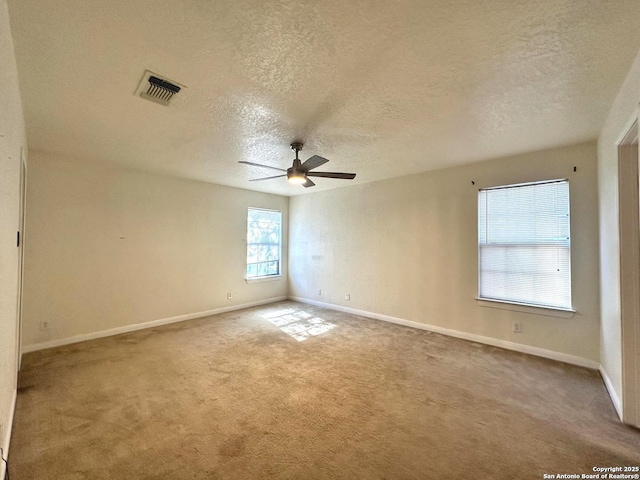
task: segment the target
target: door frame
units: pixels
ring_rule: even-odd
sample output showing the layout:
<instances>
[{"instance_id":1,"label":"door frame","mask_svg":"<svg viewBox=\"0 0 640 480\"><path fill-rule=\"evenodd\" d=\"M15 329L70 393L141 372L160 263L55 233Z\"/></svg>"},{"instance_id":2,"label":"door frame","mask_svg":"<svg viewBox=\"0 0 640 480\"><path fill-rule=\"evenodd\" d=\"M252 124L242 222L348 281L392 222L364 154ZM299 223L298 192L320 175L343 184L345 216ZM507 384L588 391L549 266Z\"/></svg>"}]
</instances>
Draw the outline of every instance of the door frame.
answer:
<instances>
[{"instance_id":1,"label":"door frame","mask_svg":"<svg viewBox=\"0 0 640 480\"><path fill-rule=\"evenodd\" d=\"M621 137L618 143L619 226L620 244L620 294L622 373L622 421L640 428L640 193L638 153L638 116Z\"/></svg>"},{"instance_id":2,"label":"door frame","mask_svg":"<svg viewBox=\"0 0 640 480\"><path fill-rule=\"evenodd\" d=\"M17 371L21 370L22 350L22 312L24 265L24 248L26 209L26 193L27 171L27 165L24 148L21 149L20 162L20 185L18 237L17 238L19 251L17 256L19 257L17 287L17 309L16 316L17 320L16 331L16 359Z\"/></svg>"}]
</instances>

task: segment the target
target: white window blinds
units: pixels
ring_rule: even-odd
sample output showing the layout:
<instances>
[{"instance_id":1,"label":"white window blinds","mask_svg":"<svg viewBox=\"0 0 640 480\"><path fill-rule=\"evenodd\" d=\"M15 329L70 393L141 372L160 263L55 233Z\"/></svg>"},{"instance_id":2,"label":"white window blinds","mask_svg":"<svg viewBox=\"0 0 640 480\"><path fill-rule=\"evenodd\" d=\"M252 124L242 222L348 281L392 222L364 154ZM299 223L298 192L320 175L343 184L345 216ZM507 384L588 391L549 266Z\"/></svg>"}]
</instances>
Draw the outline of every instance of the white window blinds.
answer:
<instances>
[{"instance_id":1,"label":"white window blinds","mask_svg":"<svg viewBox=\"0 0 640 480\"><path fill-rule=\"evenodd\" d=\"M479 289L479 297L483 298L565 309L571 309L571 265L569 199L569 185L565 179L551 182L517 185L480 190L478 200Z\"/></svg>"}]
</instances>

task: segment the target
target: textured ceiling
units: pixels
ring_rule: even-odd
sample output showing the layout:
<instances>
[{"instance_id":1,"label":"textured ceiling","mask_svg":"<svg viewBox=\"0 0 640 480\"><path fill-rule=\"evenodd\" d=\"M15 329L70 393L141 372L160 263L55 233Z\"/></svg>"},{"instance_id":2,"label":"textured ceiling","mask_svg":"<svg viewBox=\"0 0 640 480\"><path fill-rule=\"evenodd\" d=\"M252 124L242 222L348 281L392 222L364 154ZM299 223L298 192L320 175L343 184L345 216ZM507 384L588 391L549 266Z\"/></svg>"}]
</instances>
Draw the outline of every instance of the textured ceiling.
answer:
<instances>
[{"instance_id":1,"label":"textured ceiling","mask_svg":"<svg viewBox=\"0 0 640 480\"><path fill-rule=\"evenodd\" d=\"M640 46L640 3L636 0L459 0L378 1L300 0L152 0L9 0L9 6L30 148L76 157L88 161L105 161L187 178L287 195L293 195L583 141L596 138L616 93ZM353 182L318 178L313 189L291 186L283 179L251 183L248 179L271 175L273 171L237 164L238 159L288 168L294 156L288 145L295 139L306 143L301 158L317 154L332 160L319 170L357 172ZM174 105L163 107L133 95L146 69L187 86Z\"/></svg>"}]
</instances>

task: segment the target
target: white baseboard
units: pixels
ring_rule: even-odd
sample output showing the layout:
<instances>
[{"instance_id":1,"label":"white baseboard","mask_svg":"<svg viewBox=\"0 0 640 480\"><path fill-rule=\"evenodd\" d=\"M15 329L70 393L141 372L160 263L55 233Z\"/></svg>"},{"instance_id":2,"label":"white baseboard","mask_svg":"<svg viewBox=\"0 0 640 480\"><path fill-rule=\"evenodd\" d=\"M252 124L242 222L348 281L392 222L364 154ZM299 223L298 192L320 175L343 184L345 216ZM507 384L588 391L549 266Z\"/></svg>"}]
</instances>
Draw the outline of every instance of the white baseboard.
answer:
<instances>
[{"instance_id":1,"label":"white baseboard","mask_svg":"<svg viewBox=\"0 0 640 480\"><path fill-rule=\"evenodd\" d=\"M195 313L182 315L114 328L90 333L86 334L82 334L35 344L27 345L22 348L22 353L27 353L50 348L111 336L159 326L223 313L286 300L289 297L281 296L248 303L219 308Z\"/></svg>"},{"instance_id":2,"label":"white baseboard","mask_svg":"<svg viewBox=\"0 0 640 480\"><path fill-rule=\"evenodd\" d=\"M0 445L2 448L2 454L5 459L8 459L11 435L16 404L17 396L17 388L14 388L10 405L10 409L8 418L4 430L4 438L0 438ZM6 473L6 466L4 461L0 460L0 480L4 480Z\"/></svg>"},{"instance_id":3,"label":"white baseboard","mask_svg":"<svg viewBox=\"0 0 640 480\"><path fill-rule=\"evenodd\" d=\"M300 297L290 296L288 299L300 302L314 305L370 318L384 321L446 335L466 340L498 347L510 350L555 360L575 365L597 370L600 366L599 362L584 358L568 354L493 338L413 321L381 314L356 309L328 303L321 302Z\"/></svg>"},{"instance_id":4,"label":"white baseboard","mask_svg":"<svg viewBox=\"0 0 640 480\"><path fill-rule=\"evenodd\" d=\"M604 369L602 365L600 365L599 370L611 400L621 422L623 418L622 409L622 404L618 396L608 375Z\"/></svg>"}]
</instances>

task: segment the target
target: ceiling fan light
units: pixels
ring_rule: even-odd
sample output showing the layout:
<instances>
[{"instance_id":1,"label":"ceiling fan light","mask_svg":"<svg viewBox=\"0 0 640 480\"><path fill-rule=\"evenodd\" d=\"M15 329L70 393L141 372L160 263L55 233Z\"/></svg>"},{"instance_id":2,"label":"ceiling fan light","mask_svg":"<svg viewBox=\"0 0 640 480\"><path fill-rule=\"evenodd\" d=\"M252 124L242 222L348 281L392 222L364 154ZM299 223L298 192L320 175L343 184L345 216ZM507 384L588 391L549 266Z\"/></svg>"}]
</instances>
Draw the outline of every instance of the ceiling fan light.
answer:
<instances>
[{"instance_id":1,"label":"ceiling fan light","mask_svg":"<svg viewBox=\"0 0 640 480\"><path fill-rule=\"evenodd\" d=\"M298 184L298 185L302 184L306 182L306 179L304 175L299 173L295 173L288 176L288 181L293 184Z\"/></svg>"}]
</instances>

